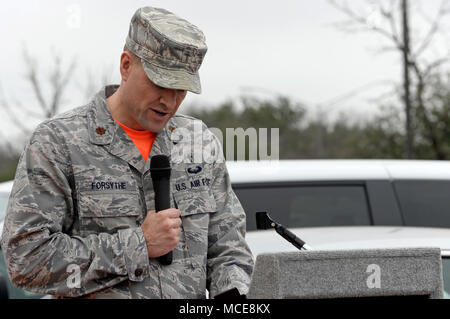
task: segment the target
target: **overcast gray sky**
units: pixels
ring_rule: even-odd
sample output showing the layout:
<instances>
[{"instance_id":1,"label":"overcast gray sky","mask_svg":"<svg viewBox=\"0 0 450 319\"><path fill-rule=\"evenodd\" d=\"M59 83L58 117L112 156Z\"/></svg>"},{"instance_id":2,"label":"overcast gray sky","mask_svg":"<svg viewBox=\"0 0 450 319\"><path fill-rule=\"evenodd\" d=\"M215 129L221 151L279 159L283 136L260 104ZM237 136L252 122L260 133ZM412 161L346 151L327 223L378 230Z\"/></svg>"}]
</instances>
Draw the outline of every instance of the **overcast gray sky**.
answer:
<instances>
[{"instance_id":1,"label":"overcast gray sky","mask_svg":"<svg viewBox=\"0 0 450 319\"><path fill-rule=\"evenodd\" d=\"M242 94L252 93L269 97L273 94L284 94L313 108L320 104L327 110L325 103L362 86L387 80L400 82L400 57L395 53L380 54L375 52L381 47L380 37L363 34L348 34L336 29L332 23L344 20L344 16L324 0L280 0L276 1L236 0L220 1L194 0L190 1L176 0L152 1L130 0L126 1L110 0L29 0L3 2L0 11L0 27L3 44L0 53L2 64L0 83L8 99L16 98L28 103L33 103L34 99L28 83L23 80L25 69L21 52L24 44L32 55L38 58L42 78L48 75L48 70L51 65L51 48L61 53L67 63L73 57L77 57L78 65L72 85L66 95L65 110L85 102L81 89L77 85L83 86L89 71L99 80L103 73L110 73L114 82L119 83L118 64L131 17L137 8L146 5L165 8L197 25L204 31L209 49L200 71L203 90L201 95L189 94L185 103L192 104L214 105ZM356 113L371 113L375 107L366 100L389 90L389 86L380 84L354 98L335 104L329 111L352 110ZM427 0L422 5L433 7L439 0ZM9 130L2 134L13 134L14 130Z\"/></svg>"}]
</instances>

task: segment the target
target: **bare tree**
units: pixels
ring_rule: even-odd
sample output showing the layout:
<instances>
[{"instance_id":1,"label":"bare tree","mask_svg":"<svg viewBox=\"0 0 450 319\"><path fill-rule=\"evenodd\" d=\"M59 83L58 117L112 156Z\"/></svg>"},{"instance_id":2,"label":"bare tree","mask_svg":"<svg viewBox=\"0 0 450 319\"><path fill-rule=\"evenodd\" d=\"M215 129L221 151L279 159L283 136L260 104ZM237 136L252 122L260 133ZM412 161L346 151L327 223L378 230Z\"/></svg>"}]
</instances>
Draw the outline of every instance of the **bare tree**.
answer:
<instances>
[{"instance_id":1,"label":"bare tree","mask_svg":"<svg viewBox=\"0 0 450 319\"><path fill-rule=\"evenodd\" d=\"M387 45L382 47L382 52L395 51L401 54L403 65L403 98L405 113L405 129L406 133L405 150L407 159L413 157L413 123L412 114L416 114L420 118L414 119L423 121L427 131L426 136L432 146L436 159L445 159L445 154L442 150L435 126L429 116L425 99L425 93L428 88L429 79L443 64L448 62L449 52L438 56L430 57L432 46L438 35L445 35L442 25L443 18L450 13L449 0L441 0L435 16L431 19L421 7L420 1L414 1L414 12L416 16L421 18L422 25L427 31L419 37L415 31L412 37L413 24L411 20L412 15L410 11L408 0L383 0L375 1L367 0L357 2L364 5L356 8L354 2L351 7L347 1L329 0L332 5L347 16L348 20L342 22L336 25L346 32L357 32L362 31L375 33L382 36L385 40ZM409 89L414 85L414 93ZM411 108L416 108L415 113Z\"/></svg>"},{"instance_id":2,"label":"bare tree","mask_svg":"<svg viewBox=\"0 0 450 319\"><path fill-rule=\"evenodd\" d=\"M82 94L85 101L87 101L92 98L93 95L99 91L101 87L112 84L114 69L113 65L109 65L102 68L101 73L100 71L100 76L95 76L90 69L86 69L85 74L86 76L83 82L76 81L75 84Z\"/></svg>"},{"instance_id":3,"label":"bare tree","mask_svg":"<svg viewBox=\"0 0 450 319\"><path fill-rule=\"evenodd\" d=\"M46 81L42 80L39 76L38 64L36 59L29 54L28 50L24 47L23 52L23 56L26 68L25 80L29 83L36 99L36 103L32 109L29 105L25 105L16 98L12 98L12 102L8 100L0 86L0 106L5 112L13 124L21 130L22 134L28 135L32 132L23 121L24 118L30 118L38 120L43 120L52 117L59 112L63 102L63 97L68 84L72 77L76 66L76 60L73 59L67 68L63 68L61 55L54 52L52 52L50 61L52 61L53 65ZM45 94L44 86L48 86L49 90L48 94Z\"/></svg>"}]
</instances>

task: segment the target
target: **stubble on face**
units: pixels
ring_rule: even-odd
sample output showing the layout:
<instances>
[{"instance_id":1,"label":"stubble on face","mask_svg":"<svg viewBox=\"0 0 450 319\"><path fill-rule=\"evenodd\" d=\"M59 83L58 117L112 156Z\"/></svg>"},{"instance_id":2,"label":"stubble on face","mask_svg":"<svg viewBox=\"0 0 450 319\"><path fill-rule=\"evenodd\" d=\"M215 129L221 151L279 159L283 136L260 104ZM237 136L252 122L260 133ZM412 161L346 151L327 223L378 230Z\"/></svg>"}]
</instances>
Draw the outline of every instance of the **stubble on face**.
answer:
<instances>
[{"instance_id":1,"label":"stubble on face","mask_svg":"<svg viewBox=\"0 0 450 319\"><path fill-rule=\"evenodd\" d=\"M139 94L135 96L144 96L143 100L138 100L134 101L134 107L131 109L135 111L135 117L136 121L143 129L157 133L161 131L165 127L167 123L177 112L186 95L186 91L175 90L163 88L156 85L148 79L145 74L145 81L147 84L142 91L142 95Z\"/></svg>"}]
</instances>

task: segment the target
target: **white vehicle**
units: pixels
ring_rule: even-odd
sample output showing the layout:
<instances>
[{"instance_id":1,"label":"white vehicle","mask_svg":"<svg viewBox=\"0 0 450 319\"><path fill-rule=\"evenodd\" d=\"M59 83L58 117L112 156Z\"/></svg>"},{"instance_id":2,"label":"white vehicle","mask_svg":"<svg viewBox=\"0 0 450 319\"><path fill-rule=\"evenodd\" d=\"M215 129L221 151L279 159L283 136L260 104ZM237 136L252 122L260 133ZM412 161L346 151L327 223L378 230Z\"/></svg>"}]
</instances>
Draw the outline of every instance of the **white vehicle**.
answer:
<instances>
[{"instance_id":1,"label":"white vehicle","mask_svg":"<svg viewBox=\"0 0 450 319\"><path fill-rule=\"evenodd\" d=\"M10 193L12 188L13 182L14 181L10 181L6 182L0 183L0 238L1 238L3 227L3 221L5 217L6 213L6 210Z\"/></svg>"},{"instance_id":2,"label":"white vehicle","mask_svg":"<svg viewBox=\"0 0 450 319\"><path fill-rule=\"evenodd\" d=\"M409 226L450 228L450 161L373 160L294 160L292 161L255 162L247 161L227 163L232 185L247 214L247 227L249 231L256 229L254 213L258 211L267 211L275 220L288 227L359 226Z\"/></svg>"},{"instance_id":3,"label":"white vehicle","mask_svg":"<svg viewBox=\"0 0 450 319\"><path fill-rule=\"evenodd\" d=\"M9 197L12 188L13 182L14 181L10 181L6 182L0 183L0 237L1 237L3 226L3 220L5 217L7 205Z\"/></svg>"},{"instance_id":4,"label":"white vehicle","mask_svg":"<svg viewBox=\"0 0 450 319\"><path fill-rule=\"evenodd\" d=\"M262 253L296 251L295 247L281 237L273 230L256 231L255 212L266 211L276 221L284 225L315 250L369 249L376 248L439 247L442 253L445 297L450 298L450 162L437 161L383 160L291 160L293 161L255 162L231 162L227 163L232 185L247 214L247 239L254 256Z\"/></svg>"}]
</instances>

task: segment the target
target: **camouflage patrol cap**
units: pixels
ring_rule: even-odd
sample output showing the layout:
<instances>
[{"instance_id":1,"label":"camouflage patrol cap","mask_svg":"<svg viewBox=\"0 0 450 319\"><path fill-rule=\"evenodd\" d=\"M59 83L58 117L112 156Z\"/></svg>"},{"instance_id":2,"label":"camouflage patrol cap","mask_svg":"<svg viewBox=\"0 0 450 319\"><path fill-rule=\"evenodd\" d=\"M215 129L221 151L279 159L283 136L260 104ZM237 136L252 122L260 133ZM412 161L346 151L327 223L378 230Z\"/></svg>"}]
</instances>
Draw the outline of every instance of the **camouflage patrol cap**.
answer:
<instances>
[{"instance_id":1,"label":"camouflage patrol cap","mask_svg":"<svg viewBox=\"0 0 450 319\"><path fill-rule=\"evenodd\" d=\"M207 50L204 34L199 28L187 21L164 9L149 7L143 7L136 11L131 20L129 31L126 41L126 45L129 50L141 59L143 67L150 80L159 86L167 88L186 90L199 94L201 91L201 85L198 71L200 67Z\"/></svg>"}]
</instances>

